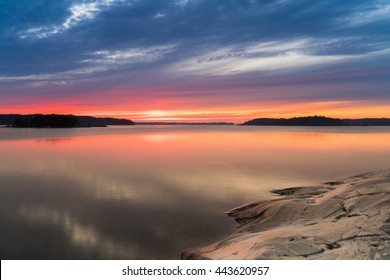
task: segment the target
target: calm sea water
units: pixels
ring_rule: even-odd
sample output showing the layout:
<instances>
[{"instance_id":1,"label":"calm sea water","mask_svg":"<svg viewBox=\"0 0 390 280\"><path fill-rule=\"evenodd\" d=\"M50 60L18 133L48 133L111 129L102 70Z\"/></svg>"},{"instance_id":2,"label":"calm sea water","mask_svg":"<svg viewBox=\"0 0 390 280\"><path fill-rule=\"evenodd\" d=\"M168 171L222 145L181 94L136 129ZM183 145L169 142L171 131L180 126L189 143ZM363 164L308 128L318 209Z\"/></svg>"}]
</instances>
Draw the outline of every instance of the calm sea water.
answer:
<instances>
[{"instance_id":1,"label":"calm sea water","mask_svg":"<svg viewBox=\"0 0 390 280\"><path fill-rule=\"evenodd\" d=\"M229 126L132 126L122 127L63 129L26 129L0 128L0 259L178 259L181 251L187 248L211 243L228 234L236 224L222 213L227 210L245 203L274 197L269 191L278 188L316 184L364 172L390 168L390 127L251 127Z\"/></svg>"}]
</instances>

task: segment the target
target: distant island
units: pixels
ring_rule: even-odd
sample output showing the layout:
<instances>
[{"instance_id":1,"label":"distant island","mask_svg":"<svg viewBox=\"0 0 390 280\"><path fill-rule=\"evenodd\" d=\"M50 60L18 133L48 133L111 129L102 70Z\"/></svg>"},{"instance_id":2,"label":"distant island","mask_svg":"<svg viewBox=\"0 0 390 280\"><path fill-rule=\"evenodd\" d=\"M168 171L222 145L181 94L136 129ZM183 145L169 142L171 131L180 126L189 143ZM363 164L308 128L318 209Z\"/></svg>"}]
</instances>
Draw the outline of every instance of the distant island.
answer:
<instances>
[{"instance_id":1,"label":"distant island","mask_svg":"<svg viewBox=\"0 0 390 280\"><path fill-rule=\"evenodd\" d=\"M340 119L332 118L321 116L309 116L307 117L298 117L286 119L287 118L259 118L248 121L241 125L254 126L311 126L348 126L348 123Z\"/></svg>"},{"instance_id":2,"label":"distant island","mask_svg":"<svg viewBox=\"0 0 390 280\"><path fill-rule=\"evenodd\" d=\"M373 118L351 119L345 119L331 118L323 116L309 116L307 117L281 118L258 118L245 122L239 125L250 126L390 126L390 118Z\"/></svg>"},{"instance_id":3,"label":"distant island","mask_svg":"<svg viewBox=\"0 0 390 280\"><path fill-rule=\"evenodd\" d=\"M23 128L61 128L84 127L104 127L108 125L135 125L131 120L124 119L106 118L100 118L88 116L61 115L59 114L46 114L48 115L40 114L25 115L15 114L0 114L0 124L6 125L12 127Z\"/></svg>"}]
</instances>

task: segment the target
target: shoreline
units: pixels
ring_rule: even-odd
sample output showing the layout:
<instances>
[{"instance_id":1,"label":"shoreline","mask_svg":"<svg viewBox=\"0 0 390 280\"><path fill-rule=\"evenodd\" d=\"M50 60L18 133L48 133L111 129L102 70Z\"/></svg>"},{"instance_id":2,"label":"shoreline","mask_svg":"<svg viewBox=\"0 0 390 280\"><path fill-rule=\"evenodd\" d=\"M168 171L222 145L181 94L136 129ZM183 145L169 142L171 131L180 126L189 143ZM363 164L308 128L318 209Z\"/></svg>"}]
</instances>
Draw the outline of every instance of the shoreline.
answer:
<instances>
[{"instance_id":1,"label":"shoreline","mask_svg":"<svg viewBox=\"0 0 390 280\"><path fill-rule=\"evenodd\" d=\"M274 199L249 203L229 210L225 214L235 219L238 225L231 233L221 240L204 247L188 249L182 252L181 259L271 259L275 260L294 259L345 259L390 259L390 170L366 173L339 180L328 182L315 186L290 188L272 191L280 196Z\"/></svg>"}]
</instances>

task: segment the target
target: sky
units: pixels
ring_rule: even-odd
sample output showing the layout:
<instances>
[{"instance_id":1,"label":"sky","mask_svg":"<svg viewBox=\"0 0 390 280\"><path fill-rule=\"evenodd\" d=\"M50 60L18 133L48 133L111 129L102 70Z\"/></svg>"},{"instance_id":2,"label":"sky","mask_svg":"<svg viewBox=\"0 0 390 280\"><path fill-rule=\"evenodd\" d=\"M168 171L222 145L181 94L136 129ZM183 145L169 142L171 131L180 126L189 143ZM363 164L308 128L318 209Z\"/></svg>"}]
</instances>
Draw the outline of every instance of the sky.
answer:
<instances>
[{"instance_id":1,"label":"sky","mask_svg":"<svg viewBox=\"0 0 390 280\"><path fill-rule=\"evenodd\" d=\"M230 121L238 123L257 117L287 117L317 115L346 118L375 117L390 117L390 0L331 0L323 1L301 0L59 0L0 0L0 113L57 113L128 118L137 121Z\"/></svg>"}]
</instances>

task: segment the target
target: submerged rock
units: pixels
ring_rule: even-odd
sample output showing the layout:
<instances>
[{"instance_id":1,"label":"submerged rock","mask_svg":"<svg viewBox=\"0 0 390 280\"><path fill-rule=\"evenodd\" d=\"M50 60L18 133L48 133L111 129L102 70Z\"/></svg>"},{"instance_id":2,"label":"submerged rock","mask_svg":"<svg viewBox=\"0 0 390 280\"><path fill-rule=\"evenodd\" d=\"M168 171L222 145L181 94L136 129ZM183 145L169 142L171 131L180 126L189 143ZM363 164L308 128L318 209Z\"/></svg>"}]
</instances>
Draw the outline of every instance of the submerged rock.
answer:
<instances>
[{"instance_id":1,"label":"submerged rock","mask_svg":"<svg viewBox=\"0 0 390 280\"><path fill-rule=\"evenodd\" d=\"M310 187L292 188L274 191L282 197L276 199L247 204L226 212L227 215L233 217L239 225L235 230L222 240L206 247L189 249L182 253L182 259L390 259L390 170L363 174L334 182L328 182L318 186Z\"/></svg>"}]
</instances>

